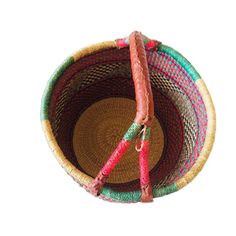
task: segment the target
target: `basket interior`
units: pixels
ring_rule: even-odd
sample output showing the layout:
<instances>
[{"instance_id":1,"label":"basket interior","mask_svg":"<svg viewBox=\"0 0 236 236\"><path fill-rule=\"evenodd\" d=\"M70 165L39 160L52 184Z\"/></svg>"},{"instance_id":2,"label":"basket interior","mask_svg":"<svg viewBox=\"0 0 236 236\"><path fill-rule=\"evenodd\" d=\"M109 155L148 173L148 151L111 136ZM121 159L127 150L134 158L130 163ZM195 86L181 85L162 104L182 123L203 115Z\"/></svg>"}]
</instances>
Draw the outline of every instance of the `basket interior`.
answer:
<instances>
[{"instance_id":1,"label":"basket interior","mask_svg":"<svg viewBox=\"0 0 236 236\"><path fill-rule=\"evenodd\" d=\"M98 170L102 167L109 156L114 149L133 120L135 113L135 101L134 87L131 72L129 52L129 48L118 49L114 48L100 51L84 57L70 65L64 72L56 84L51 97L49 107L49 118L53 132L60 147L67 159L75 166L89 176L95 177ZM150 52L146 51L154 99L155 119L151 137L150 159L150 177L154 188L173 183L182 176L190 169L197 159L204 143L206 133L207 121L206 110L200 94L190 76L173 58L161 51ZM138 155L133 145L130 150L123 158L109 178L106 185L117 191L131 191L139 189L138 166Z\"/></svg>"}]
</instances>

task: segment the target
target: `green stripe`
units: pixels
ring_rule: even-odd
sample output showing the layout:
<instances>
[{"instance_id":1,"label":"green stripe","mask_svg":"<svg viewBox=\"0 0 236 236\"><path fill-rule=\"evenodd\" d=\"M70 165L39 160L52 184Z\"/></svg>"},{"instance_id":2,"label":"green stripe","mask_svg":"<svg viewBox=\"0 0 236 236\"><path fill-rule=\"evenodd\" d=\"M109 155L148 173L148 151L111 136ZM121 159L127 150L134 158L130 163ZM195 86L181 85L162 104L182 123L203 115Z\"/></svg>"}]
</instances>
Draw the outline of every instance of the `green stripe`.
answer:
<instances>
[{"instance_id":1,"label":"green stripe","mask_svg":"<svg viewBox=\"0 0 236 236\"><path fill-rule=\"evenodd\" d=\"M117 192L112 190L112 189L104 187L101 192L102 195L106 196L106 197L117 201L126 202L136 202L140 201L141 197L141 193L140 191L126 192Z\"/></svg>"},{"instance_id":2,"label":"green stripe","mask_svg":"<svg viewBox=\"0 0 236 236\"><path fill-rule=\"evenodd\" d=\"M145 135L143 131L140 137L140 140L149 140L151 133L151 129L149 126L148 128L146 128Z\"/></svg>"},{"instance_id":3,"label":"green stripe","mask_svg":"<svg viewBox=\"0 0 236 236\"><path fill-rule=\"evenodd\" d=\"M125 192L121 192L113 191L112 189L104 187L100 193L110 199L122 202L139 202L141 199L141 191ZM153 197L155 198L163 196L174 192L178 190L176 184L170 184L172 185L165 186L158 189L153 188Z\"/></svg>"},{"instance_id":4,"label":"green stripe","mask_svg":"<svg viewBox=\"0 0 236 236\"><path fill-rule=\"evenodd\" d=\"M128 141L134 140L141 131L143 127L143 125L133 122L131 126L130 126L128 130L123 137L123 139L127 140ZM150 138L151 130L149 126L146 130L145 135L144 135L143 131L140 137L140 140L148 140Z\"/></svg>"},{"instance_id":5,"label":"green stripe","mask_svg":"<svg viewBox=\"0 0 236 236\"><path fill-rule=\"evenodd\" d=\"M130 141L136 138L140 131L141 131L142 127L142 125L137 123L133 122L131 126L130 126L128 130L125 134L123 138L124 139L128 141Z\"/></svg>"},{"instance_id":6,"label":"green stripe","mask_svg":"<svg viewBox=\"0 0 236 236\"><path fill-rule=\"evenodd\" d=\"M173 58L183 67L193 80L194 82L199 79L201 78L199 74L196 70L187 59L178 52L172 48L168 46L162 44L158 47L158 51L164 52L165 53Z\"/></svg>"},{"instance_id":7,"label":"green stripe","mask_svg":"<svg viewBox=\"0 0 236 236\"><path fill-rule=\"evenodd\" d=\"M63 73L67 67L73 63L74 62L74 58L73 57L69 57L58 67L49 80L43 94L41 103L41 107L40 116L41 120L45 120L48 119L48 109L52 92L56 83Z\"/></svg>"}]
</instances>

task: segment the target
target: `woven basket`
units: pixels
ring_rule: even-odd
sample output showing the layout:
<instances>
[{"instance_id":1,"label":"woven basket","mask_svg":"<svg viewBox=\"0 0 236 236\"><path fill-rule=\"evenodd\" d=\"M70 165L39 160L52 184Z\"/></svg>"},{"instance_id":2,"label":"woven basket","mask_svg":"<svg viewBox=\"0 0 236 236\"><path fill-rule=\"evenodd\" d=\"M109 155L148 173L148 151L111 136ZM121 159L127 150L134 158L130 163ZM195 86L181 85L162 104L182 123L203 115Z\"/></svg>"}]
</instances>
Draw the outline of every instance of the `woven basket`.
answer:
<instances>
[{"instance_id":1,"label":"woven basket","mask_svg":"<svg viewBox=\"0 0 236 236\"><path fill-rule=\"evenodd\" d=\"M147 37L138 32L133 32L128 38L99 43L83 49L66 59L49 80L43 96L41 108L41 121L49 145L58 161L70 176L88 191L97 196L108 201L125 202L151 202L153 198L162 196L177 191L186 185L199 173L206 161L212 148L215 135L215 110L209 92L199 74L183 56L173 49Z\"/></svg>"}]
</instances>

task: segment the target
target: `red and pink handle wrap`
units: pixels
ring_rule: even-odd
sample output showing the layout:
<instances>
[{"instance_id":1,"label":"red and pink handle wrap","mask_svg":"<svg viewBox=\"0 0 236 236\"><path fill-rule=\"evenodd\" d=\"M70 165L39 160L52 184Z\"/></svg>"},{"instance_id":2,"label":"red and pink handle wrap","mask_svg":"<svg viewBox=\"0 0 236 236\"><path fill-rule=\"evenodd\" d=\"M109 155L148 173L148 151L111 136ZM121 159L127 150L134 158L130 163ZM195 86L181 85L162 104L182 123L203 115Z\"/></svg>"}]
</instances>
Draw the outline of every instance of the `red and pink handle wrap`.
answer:
<instances>
[{"instance_id":1,"label":"red and pink handle wrap","mask_svg":"<svg viewBox=\"0 0 236 236\"><path fill-rule=\"evenodd\" d=\"M113 152L104 166L99 172L88 188L89 191L95 195L99 195L100 192L105 182L109 175L118 163L129 147L132 141L140 137L140 148L136 149L139 153L140 180L141 190L141 202L151 202L153 199L151 182L149 177L148 158L150 130L154 115L154 107L153 98L145 49L145 47L149 50L156 48L160 43L157 41L151 40L144 36L139 32L134 31L128 38L116 40L117 48L130 47L130 58L135 91L136 103L136 115L134 119L134 122L130 127L116 148Z\"/></svg>"}]
</instances>

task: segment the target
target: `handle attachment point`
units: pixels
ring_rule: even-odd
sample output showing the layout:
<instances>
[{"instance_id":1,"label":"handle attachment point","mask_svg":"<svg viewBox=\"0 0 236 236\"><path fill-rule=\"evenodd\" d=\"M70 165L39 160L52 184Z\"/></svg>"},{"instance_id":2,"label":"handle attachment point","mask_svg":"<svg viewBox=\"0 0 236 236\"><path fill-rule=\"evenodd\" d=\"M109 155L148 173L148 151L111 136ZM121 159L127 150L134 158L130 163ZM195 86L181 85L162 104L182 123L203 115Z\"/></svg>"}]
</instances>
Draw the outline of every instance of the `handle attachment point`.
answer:
<instances>
[{"instance_id":1,"label":"handle attachment point","mask_svg":"<svg viewBox=\"0 0 236 236\"><path fill-rule=\"evenodd\" d=\"M161 43L160 41L149 39L147 36L143 35L142 34L143 38L143 41L146 49L151 50L157 50ZM121 39L119 39L115 40L117 47L118 48L120 49L125 47L129 47L130 43L129 36L126 37Z\"/></svg>"}]
</instances>

